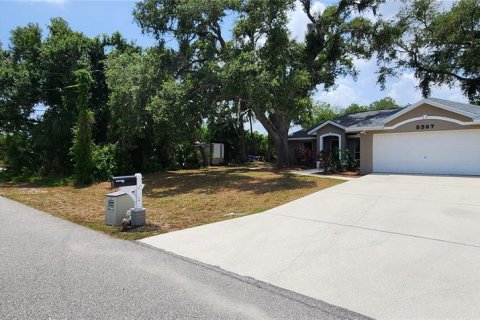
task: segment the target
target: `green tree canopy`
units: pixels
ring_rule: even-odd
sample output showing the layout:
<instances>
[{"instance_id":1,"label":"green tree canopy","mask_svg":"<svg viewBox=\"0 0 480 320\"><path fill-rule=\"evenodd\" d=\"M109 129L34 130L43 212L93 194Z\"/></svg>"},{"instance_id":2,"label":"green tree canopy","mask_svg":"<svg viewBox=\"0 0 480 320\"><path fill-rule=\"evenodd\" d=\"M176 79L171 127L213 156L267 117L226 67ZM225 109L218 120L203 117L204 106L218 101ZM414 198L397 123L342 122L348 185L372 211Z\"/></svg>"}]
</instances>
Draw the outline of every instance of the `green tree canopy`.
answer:
<instances>
[{"instance_id":1,"label":"green tree canopy","mask_svg":"<svg viewBox=\"0 0 480 320\"><path fill-rule=\"evenodd\" d=\"M313 106L297 123L305 128L320 124L325 121L332 120L344 115L361 112L377 110L383 110L396 109L401 107L390 97L386 97L375 101L368 105L362 105L355 103L353 103L345 107L337 106L333 106L325 102L319 102L313 105Z\"/></svg>"},{"instance_id":2,"label":"green tree canopy","mask_svg":"<svg viewBox=\"0 0 480 320\"><path fill-rule=\"evenodd\" d=\"M60 18L52 18L44 34L37 24L31 24L13 29L7 49L0 49L0 124L0 131L6 132L9 143L8 150L16 149L15 156L9 158L9 166L14 162L20 162L15 167L21 171L31 171L43 174L67 174L73 170L72 156L68 153L72 145L72 128L76 122L78 113L77 104L78 93L75 86L77 79L75 73L78 69L84 69L90 72L94 81L89 90L91 108L96 119L93 129L93 138L99 143L105 143L109 117L109 111L107 107L108 92L104 71L104 62L108 54L118 46L123 48L132 47L116 33L111 37L105 36L90 38L71 29L67 22Z\"/></svg>"},{"instance_id":3,"label":"green tree canopy","mask_svg":"<svg viewBox=\"0 0 480 320\"><path fill-rule=\"evenodd\" d=\"M4 50L0 49L0 116L2 120L0 123L0 130L8 132L26 130L32 126L35 121L30 116L34 111L36 106L40 101L41 92L42 74L40 65L41 59L41 48L42 44L41 35L41 30L37 24L29 24L25 27L19 27L12 31L10 41L10 50Z\"/></svg>"},{"instance_id":4,"label":"green tree canopy","mask_svg":"<svg viewBox=\"0 0 480 320\"><path fill-rule=\"evenodd\" d=\"M291 123L298 120L311 104L310 95L318 85L333 86L338 77L357 74L352 61L353 57L371 57L371 48L369 39L372 32L372 22L356 13L373 8L383 1L371 0L343 0L329 7L322 13L311 11L312 1L302 0L301 3L310 21L310 27L304 43L299 43L292 39L287 27L288 15L294 8L294 0L251 0L213 1L183 0L179 1L161 0L145 0L138 3L134 14L143 31L152 34L163 44L168 37L173 37L178 42L178 51L184 66L181 70L195 75L202 93L200 103L231 101L242 105L240 109L251 109L268 132L275 146L278 166L287 166L290 162L288 148L288 131ZM231 39L226 40L221 24L227 12L236 18Z\"/></svg>"},{"instance_id":5,"label":"green tree canopy","mask_svg":"<svg viewBox=\"0 0 480 320\"><path fill-rule=\"evenodd\" d=\"M307 128L321 123L326 121L335 119L339 116L339 112L336 108L329 104L325 102L319 102L314 104L308 112L305 112L303 116L296 122L304 128Z\"/></svg>"},{"instance_id":6,"label":"green tree canopy","mask_svg":"<svg viewBox=\"0 0 480 320\"><path fill-rule=\"evenodd\" d=\"M450 86L459 85L466 97L473 103L480 102L480 60L478 56L480 49L480 0L460 0L453 3L450 8L443 10L442 5L446 2L426 0L413 0L406 2L405 8L396 17L393 21L380 21L377 26L376 45L378 52L378 59L382 66L380 70L379 82L384 85L389 76L396 76L407 70L413 70L419 81L419 85L425 98L431 94L431 85L440 85L444 84Z\"/></svg>"},{"instance_id":7,"label":"green tree canopy","mask_svg":"<svg viewBox=\"0 0 480 320\"><path fill-rule=\"evenodd\" d=\"M76 183L79 185L87 185L93 182L94 176L94 171L93 154L94 144L92 138L92 125L94 121L93 114L89 108L90 92L90 88L93 83L93 79L89 71L84 69L81 69L74 72L77 79L76 84L76 88L78 88L77 109L78 107L78 117L76 125L74 129L74 135L72 148L72 152L74 160L75 174Z\"/></svg>"}]
</instances>

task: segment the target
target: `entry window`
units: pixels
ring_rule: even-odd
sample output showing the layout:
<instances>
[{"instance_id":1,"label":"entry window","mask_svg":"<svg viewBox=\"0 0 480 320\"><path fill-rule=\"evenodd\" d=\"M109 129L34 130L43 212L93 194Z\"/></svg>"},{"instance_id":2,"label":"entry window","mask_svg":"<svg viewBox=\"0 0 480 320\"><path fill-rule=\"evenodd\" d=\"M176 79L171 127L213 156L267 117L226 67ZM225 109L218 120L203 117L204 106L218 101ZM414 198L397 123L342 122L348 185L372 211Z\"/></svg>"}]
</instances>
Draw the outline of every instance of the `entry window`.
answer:
<instances>
[{"instance_id":1,"label":"entry window","mask_svg":"<svg viewBox=\"0 0 480 320\"><path fill-rule=\"evenodd\" d=\"M359 141L355 141L354 148L354 159L357 161L361 160L360 159L360 141L358 140Z\"/></svg>"},{"instance_id":2,"label":"entry window","mask_svg":"<svg viewBox=\"0 0 480 320\"><path fill-rule=\"evenodd\" d=\"M303 145L303 149L313 150L312 149L312 142L305 142Z\"/></svg>"}]
</instances>

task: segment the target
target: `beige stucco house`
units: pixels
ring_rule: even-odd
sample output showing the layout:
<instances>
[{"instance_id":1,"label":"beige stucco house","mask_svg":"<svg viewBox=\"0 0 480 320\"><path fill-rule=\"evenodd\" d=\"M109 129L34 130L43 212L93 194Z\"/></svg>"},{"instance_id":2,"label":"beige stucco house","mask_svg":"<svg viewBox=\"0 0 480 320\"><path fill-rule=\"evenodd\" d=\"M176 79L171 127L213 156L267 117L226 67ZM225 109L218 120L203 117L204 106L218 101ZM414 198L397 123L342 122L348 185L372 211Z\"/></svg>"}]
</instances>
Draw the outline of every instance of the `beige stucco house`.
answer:
<instances>
[{"instance_id":1,"label":"beige stucco house","mask_svg":"<svg viewBox=\"0 0 480 320\"><path fill-rule=\"evenodd\" d=\"M292 154L298 149L309 148L316 152L323 150L331 150L336 147L350 150L359 162L361 174L365 174L374 172L385 173L413 173L436 174L480 175L480 106L433 98L428 98L402 109L371 111L351 114L298 131L289 136L289 147Z\"/></svg>"}]
</instances>

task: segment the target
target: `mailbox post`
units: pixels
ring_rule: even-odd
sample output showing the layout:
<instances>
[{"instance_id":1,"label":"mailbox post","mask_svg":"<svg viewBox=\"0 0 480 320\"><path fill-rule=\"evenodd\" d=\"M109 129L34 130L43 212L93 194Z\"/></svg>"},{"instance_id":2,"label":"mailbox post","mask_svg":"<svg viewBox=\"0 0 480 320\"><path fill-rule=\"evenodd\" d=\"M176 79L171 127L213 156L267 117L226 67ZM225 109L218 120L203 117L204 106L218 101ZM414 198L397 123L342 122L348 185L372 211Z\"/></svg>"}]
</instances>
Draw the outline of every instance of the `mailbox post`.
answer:
<instances>
[{"instance_id":1,"label":"mailbox post","mask_svg":"<svg viewBox=\"0 0 480 320\"><path fill-rule=\"evenodd\" d=\"M134 208L130 208L130 225L133 227L143 226L145 223L145 215L146 211L143 207L143 202L142 200L144 183L143 185L142 180L142 176L139 172L134 175L128 176L122 176L112 177L111 184L113 188L118 188L123 191L127 194L133 199L134 203Z\"/></svg>"}]
</instances>

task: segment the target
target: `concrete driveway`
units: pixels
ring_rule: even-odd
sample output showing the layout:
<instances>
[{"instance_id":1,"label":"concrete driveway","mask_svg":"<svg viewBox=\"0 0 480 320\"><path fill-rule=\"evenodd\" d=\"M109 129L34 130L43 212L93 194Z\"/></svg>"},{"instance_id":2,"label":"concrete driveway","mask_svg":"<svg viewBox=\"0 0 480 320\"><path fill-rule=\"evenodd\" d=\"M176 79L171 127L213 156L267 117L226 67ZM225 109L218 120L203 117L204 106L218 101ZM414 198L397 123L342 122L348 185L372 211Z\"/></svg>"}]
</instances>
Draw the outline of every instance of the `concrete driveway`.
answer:
<instances>
[{"instance_id":1,"label":"concrete driveway","mask_svg":"<svg viewBox=\"0 0 480 320\"><path fill-rule=\"evenodd\" d=\"M479 318L480 311L480 177L466 177L394 175L369 175L316 193L263 213L144 239L144 243L243 275L252 277L369 316L379 318L450 318Z\"/></svg>"}]
</instances>

